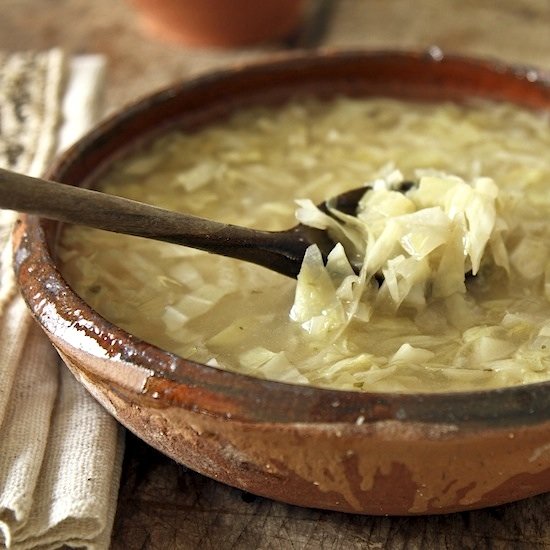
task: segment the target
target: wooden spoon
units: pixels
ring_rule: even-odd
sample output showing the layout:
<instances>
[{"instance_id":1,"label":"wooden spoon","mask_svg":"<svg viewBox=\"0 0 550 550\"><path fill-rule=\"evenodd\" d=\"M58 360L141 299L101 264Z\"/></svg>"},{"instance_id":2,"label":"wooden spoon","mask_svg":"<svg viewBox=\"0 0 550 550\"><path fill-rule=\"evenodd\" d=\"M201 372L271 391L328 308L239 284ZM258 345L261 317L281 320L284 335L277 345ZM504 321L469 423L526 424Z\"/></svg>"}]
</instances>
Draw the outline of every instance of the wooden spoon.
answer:
<instances>
[{"instance_id":1,"label":"wooden spoon","mask_svg":"<svg viewBox=\"0 0 550 550\"><path fill-rule=\"evenodd\" d=\"M293 278L298 275L306 249L313 244L317 244L325 259L336 243L326 231L299 224L287 230L275 232L257 230L218 222L190 215L163 209L135 201L95 191L24 175L0 168L0 208L38 215L49 219L178 244L254 263ZM350 214L354 214L359 200L369 188L361 187L344 193L330 200L331 206ZM318 207L329 214L325 202Z\"/></svg>"}]
</instances>

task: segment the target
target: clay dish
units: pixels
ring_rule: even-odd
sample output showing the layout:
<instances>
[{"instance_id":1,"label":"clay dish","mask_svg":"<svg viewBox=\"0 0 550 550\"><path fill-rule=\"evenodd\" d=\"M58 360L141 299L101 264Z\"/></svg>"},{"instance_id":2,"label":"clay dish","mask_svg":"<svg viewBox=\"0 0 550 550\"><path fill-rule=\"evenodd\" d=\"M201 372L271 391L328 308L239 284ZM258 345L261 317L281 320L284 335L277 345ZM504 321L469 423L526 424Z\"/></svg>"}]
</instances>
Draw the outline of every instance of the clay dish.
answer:
<instances>
[{"instance_id":1,"label":"clay dish","mask_svg":"<svg viewBox=\"0 0 550 550\"><path fill-rule=\"evenodd\" d=\"M338 391L268 382L194 363L146 343L105 320L75 294L57 271L55 253L59 224L24 216L15 231L15 261L17 278L30 309L76 377L112 415L149 444L196 471L230 485L290 504L365 514L435 514L498 505L550 490L550 382L499 390L446 394L373 394ZM427 100L461 99L472 96L511 101L533 108L550 109L550 84L535 70L482 61L448 57L435 50L429 54L352 52L297 55L262 64L239 67L176 85L129 106L96 128L60 159L47 176L74 185L89 185L106 165L143 142L175 126L190 130L220 118L242 105L276 103L299 91L326 97L339 93L358 95L372 94Z\"/></svg>"}]
</instances>

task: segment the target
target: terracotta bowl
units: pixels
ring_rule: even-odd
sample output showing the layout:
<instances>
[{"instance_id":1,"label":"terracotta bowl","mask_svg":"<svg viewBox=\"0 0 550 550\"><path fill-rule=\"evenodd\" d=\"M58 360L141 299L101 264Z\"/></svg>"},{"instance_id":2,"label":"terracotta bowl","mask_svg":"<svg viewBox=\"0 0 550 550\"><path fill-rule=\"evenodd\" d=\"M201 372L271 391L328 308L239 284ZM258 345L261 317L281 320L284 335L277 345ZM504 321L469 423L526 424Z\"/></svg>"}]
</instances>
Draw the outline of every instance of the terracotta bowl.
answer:
<instances>
[{"instance_id":1,"label":"terracotta bowl","mask_svg":"<svg viewBox=\"0 0 550 550\"><path fill-rule=\"evenodd\" d=\"M160 40L190 46L238 47L284 38L296 30L305 14L306 8L304 0L165 0L127 0L137 11L143 28L148 35Z\"/></svg>"},{"instance_id":2,"label":"terracotta bowl","mask_svg":"<svg viewBox=\"0 0 550 550\"><path fill-rule=\"evenodd\" d=\"M550 490L550 382L499 390L445 394L376 394L335 391L264 381L191 362L144 342L105 320L73 292L57 269L55 253L59 224L25 216L15 231L15 261L18 280L30 309L74 374L115 418L152 446L202 474L253 493L297 505L368 514L434 514L498 505ZM528 107L550 109L550 85L532 69L510 68L497 63L442 56L437 50L430 55L402 53L326 53L294 56L258 65L240 67L176 85L133 104L96 128L59 160L48 176L73 185L89 185L100 170L136 145L175 126L190 130L220 119L239 106L280 102L298 91L328 97L340 92L355 95L377 94L426 100L461 99L473 96L517 102Z\"/></svg>"}]
</instances>

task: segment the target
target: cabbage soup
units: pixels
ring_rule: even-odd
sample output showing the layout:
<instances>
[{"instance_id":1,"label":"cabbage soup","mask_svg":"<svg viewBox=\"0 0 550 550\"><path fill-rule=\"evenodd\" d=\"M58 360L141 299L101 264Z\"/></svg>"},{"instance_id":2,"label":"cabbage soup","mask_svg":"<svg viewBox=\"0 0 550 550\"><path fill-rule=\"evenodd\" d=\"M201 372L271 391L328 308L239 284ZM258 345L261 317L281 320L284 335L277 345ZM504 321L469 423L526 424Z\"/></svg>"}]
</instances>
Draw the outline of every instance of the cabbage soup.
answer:
<instances>
[{"instance_id":1,"label":"cabbage soup","mask_svg":"<svg viewBox=\"0 0 550 550\"><path fill-rule=\"evenodd\" d=\"M329 230L340 241L325 263L314 246L308 250L297 281L258 266L180 246L74 226L66 227L58 250L64 276L79 295L108 320L151 343L186 358L223 369L283 382L358 391L437 392L483 389L535 382L550 379L550 130L550 116L503 103L414 103L382 98L337 98L326 102L303 97L276 108L251 107L194 133L173 131L115 164L97 185L102 191L220 221L267 230L287 229L299 221ZM341 192L368 184L356 216L321 214L314 205ZM416 183L406 194L395 190L403 180ZM349 265L352 257L364 266L358 274Z\"/></svg>"}]
</instances>

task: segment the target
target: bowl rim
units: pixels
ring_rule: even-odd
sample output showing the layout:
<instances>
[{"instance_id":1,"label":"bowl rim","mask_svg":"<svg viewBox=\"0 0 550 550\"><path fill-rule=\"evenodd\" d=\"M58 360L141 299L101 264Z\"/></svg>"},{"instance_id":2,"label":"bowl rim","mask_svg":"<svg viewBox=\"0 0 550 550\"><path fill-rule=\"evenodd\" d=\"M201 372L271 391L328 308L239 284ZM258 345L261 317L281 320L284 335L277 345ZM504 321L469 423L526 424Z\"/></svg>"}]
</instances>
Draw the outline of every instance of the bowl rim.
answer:
<instances>
[{"instance_id":1,"label":"bowl rim","mask_svg":"<svg viewBox=\"0 0 550 550\"><path fill-rule=\"evenodd\" d=\"M355 424L378 421L397 421L401 423L451 424L470 429L507 428L550 421L550 380L517 386L473 391L400 393L364 392L315 387L260 379L241 373L226 371L182 358L143 341L105 319L73 292L58 270L46 236L53 231L54 223L33 216L23 216L14 234L14 262L18 283L31 312L59 348L64 332L59 328L69 323L101 345L104 353L79 348L86 353L116 361L119 369L147 369L147 385L141 389L140 398L201 412L226 419L232 418L247 422ZM399 60L406 63L450 64L504 78L515 79L537 89L546 99L550 110L550 78L534 67L513 65L490 59L445 55L438 49L421 52L400 51L324 50L277 55L268 60L263 59L208 73L170 85L132 102L103 120L56 160L45 176L63 182L68 171L83 158L90 175L94 158L90 152L101 142L105 143L116 133L180 94L194 94L231 79L296 70L300 67L369 60ZM95 333L79 323L79 315L94 323ZM53 301L56 311L43 309L44 299ZM109 351L100 343L110 339ZM157 133L164 133L167 128L160 125ZM145 140L153 139L150 132Z\"/></svg>"}]
</instances>

